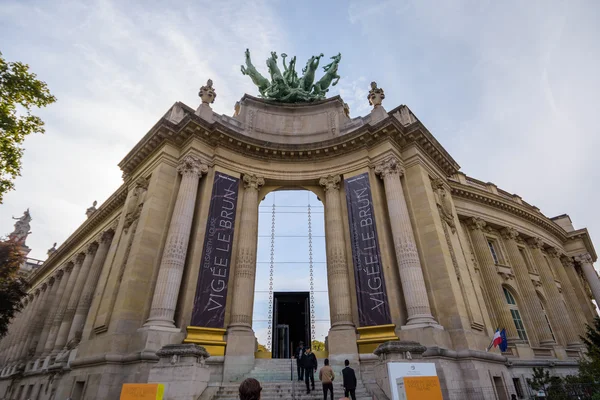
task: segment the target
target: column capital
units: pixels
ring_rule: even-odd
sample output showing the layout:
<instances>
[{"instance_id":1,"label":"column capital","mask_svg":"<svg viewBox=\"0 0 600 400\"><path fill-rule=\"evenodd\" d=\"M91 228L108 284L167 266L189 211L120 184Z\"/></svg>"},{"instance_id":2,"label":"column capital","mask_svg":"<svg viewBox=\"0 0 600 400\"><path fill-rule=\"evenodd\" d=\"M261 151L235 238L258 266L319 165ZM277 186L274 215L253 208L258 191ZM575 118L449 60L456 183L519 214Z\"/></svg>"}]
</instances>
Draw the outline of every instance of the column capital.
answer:
<instances>
[{"instance_id":1,"label":"column capital","mask_svg":"<svg viewBox=\"0 0 600 400\"><path fill-rule=\"evenodd\" d=\"M200 159L194 155L188 154L182 158L179 162L177 166L177 170L180 174L184 175L191 175L195 176L200 177L208 172L208 166L202 163Z\"/></svg>"},{"instance_id":2,"label":"column capital","mask_svg":"<svg viewBox=\"0 0 600 400\"><path fill-rule=\"evenodd\" d=\"M325 177L321 177L319 181L319 184L324 187L326 192L332 190L339 190L340 186L341 179L340 175L329 175Z\"/></svg>"},{"instance_id":3,"label":"column capital","mask_svg":"<svg viewBox=\"0 0 600 400\"><path fill-rule=\"evenodd\" d=\"M593 262L591 255L588 253L584 253L575 257L575 260L583 264L587 263L588 264L592 264Z\"/></svg>"},{"instance_id":4,"label":"column capital","mask_svg":"<svg viewBox=\"0 0 600 400\"><path fill-rule=\"evenodd\" d=\"M56 281L60 280L63 276L65 272L65 268L64 267L58 270L57 270L53 276L54 280Z\"/></svg>"},{"instance_id":5,"label":"column capital","mask_svg":"<svg viewBox=\"0 0 600 400\"><path fill-rule=\"evenodd\" d=\"M72 270L74 266L74 261L69 261L65 267L63 269L65 273L70 273Z\"/></svg>"},{"instance_id":6,"label":"column capital","mask_svg":"<svg viewBox=\"0 0 600 400\"><path fill-rule=\"evenodd\" d=\"M404 174L404 170L400 167L400 162L397 157L391 156L378 163L374 165L374 172L382 178L384 178L387 176L396 175L400 176Z\"/></svg>"},{"instance_id":7,"label":"column capital","mask_svg":"<svg viewBox=\"0 0 600 400\"><path fill-rule=\"evenodd\" d=\"M467 227L471 230L476 231L474 230L479 230L483 231L487 224L483 219L475 217L473 217L466 220Z\"/></svg>"},{"instance_id":8,"label":"column capital","mask_svg":"<svg viewBox=\"0 0 600 400\"><path fill-rule=\"evenodd\" d=\"M106 230L100 234L97 240L100 244L108 242L109 243L111 242L114 235L114 230L111 228Z\"/></svg>"},{"instance_id":9,"label":"column capital","mask_svg":"<svg viewBox=\"0 0 600 400\"><path fill-rule=\"evenodd\" d=\"M243 176L244 188L247 189L252 189L257 190L264 185L265 182L263 177L256 176L255 174L244 174Z\"/></svg>"},{"instance_id":10,"label":"column capital","mask_svg":"<svg viewBox=\"0 0 600 400\"><path fill-rule=\"evenodd\" d=\"M515 229L511 227L504 227L500 232L502 237L507 240L516 240L519 236L519 232Z\"/></svg>"},{"instance_id":11,"label":"column capital","mask_svg":"<svg viewBox=\"0 0 600 400\"><path fill-rule=\"evenodd\" d=\"M81 265L83 262L85 258L85 254L86 253L82 252L76 255L75 255L71 262L73 262L74 265Z\"/></svg>"},{"instance_id":12,"label":"column capital","mask_svg":"<svg viewBox=\"0 0 600 400\"><path fill-rule=\"evenodd\" d=\"M564 255L561 255L560 260L565 268L574 268L574 262L571 258Z\"/></svg>"},{"instance_id":13,"label":"column capital","mask_svg":"<svg viewBox=\"0 0 600 400\"><path fill-rule=\"evenodd\" d=\"M559 251L559 250L554 247L549 247L546 251L548 255L552 258L560 258L562 254Z\"/></svg>"},{"instance_id":14,"label":"column capital","mask_svg":"<svg viewBox=\"0 0 600 400\"><path fill-rule=\"evenodd\" d=\"M544 247L544 243L542 239L538 237L532 237L534 238L530 238L526 241L530 248L535 249L543 249Z\"/></svg>"},{"instance_id":15,"label":"column capital","mask_svg":"<svg viewBox=\"0 0 600 400\"><path fill-rule=\"evenodd\" d=\"M57 273L49 278L48 279L47 284L48 288L51 288L54 284L57 278Z\"/></svg>"},{"instance_id":16,"label":"column capital","mask_svg":"<svg viewBox=\"0 0 600 400\"><path fill-rule=\"evenodd\" d=\"M47 282L45 282L41 284L41 291L44 292L49 288L49 283Z\"/></svg>"},{"instance_id":17,"label":"column capital","mask_svg":"<svg viewBox=\"0 0 600 400\"><path fill-rule=\"evenodd\" d=\"M89 254L93 255L96 251L98 247L98 243L94 241L95 242L90 243L85 250L85 254Z\"/></svg>"}]
</instances>

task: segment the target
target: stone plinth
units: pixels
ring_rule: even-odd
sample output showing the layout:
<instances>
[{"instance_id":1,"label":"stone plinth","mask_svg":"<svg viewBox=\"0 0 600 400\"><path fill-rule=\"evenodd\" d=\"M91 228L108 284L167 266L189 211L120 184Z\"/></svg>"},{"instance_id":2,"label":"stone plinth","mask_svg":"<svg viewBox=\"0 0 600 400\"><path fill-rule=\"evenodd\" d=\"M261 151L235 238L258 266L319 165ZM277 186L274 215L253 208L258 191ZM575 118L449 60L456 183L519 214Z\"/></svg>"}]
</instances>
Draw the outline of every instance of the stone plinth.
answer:
<instances>
[{"instance_id":1,"label":"stone plinth","mask_svg":"<svg viewBox=\"0 0 600 400\"><path fill-rule=\"evenodd\" d=\"M343 101L337 96L326 100L309 103L289 104L274 103L246 95L240 101L240 114L234 118L244 124L244 133L249 136L275 143L292 143L303 144L324 141L340 136L340 131L351 122L345 113Z\"/></svg>"},{"instance_id":2,"label":"stone plinth","mask_svg":"<svg viewBox=\"0 0 600 400\"><path fill-rule=\"evenodd\" d=\"M203 347L193 344L174 344L165 346L156 353L160 359L158 363L152 367L147 378L149 383L162 383L166 386L165 395L165 400L182 400L197 399L202 393L207 386L210 378L210 373L209 368L205 365L205 361L210 355Z\"/></svg>"},{"instance_id":3,"label":"stone plinth","mask_svg":"<svg viewBox=\"0 0 600 400\"><path fill-rule=\"evenodd\" d=\"M389 341L380 345L375 349L374 354L379 357L379 361L375 366L375 379L378 386L383 390L387 397L391 399L393 397L390 388L387 365L390 362L413 362L414 359L421 359L423 354L427 349L426 347L417 342L409 341Z\"/></svg>"}]
</instances>

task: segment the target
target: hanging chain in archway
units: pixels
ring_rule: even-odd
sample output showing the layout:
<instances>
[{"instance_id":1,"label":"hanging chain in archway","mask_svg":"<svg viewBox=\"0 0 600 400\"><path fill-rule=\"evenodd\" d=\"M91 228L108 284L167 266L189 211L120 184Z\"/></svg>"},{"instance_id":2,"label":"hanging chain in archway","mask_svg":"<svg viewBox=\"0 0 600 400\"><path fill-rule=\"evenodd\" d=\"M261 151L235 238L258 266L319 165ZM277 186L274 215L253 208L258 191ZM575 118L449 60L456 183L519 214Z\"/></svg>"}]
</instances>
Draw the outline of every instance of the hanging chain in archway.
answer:
<instances>
[{"instance_id":1,"label":"hanging chain in archway","mask_svg":"<svg viewBox=\"0 0 600 400\"><path fill-rule=\"evenodd\" d=\"M273 202L272 209L271 236L270 263L269 290L269 299L268 322L268 328L267 343L266 345L269 350L272 351L272 332L273 310L273 285L274 265L275 243L275 222L276 218L275 205Z\"/></svg>"},{"instance_id":2,"label":"hanging chain in archway","mask_svg":"<svg viewBox=\"0 0 600 400\"><path fill-rule=\"evenodd\" d=\"M310 281L310 310L311 332L311 340L315 340L315 311L314 288L313 259L312 233L311 208L309 201L307 209L308 223L308 241L309 259Z\"/></svg>"}]
</instances>

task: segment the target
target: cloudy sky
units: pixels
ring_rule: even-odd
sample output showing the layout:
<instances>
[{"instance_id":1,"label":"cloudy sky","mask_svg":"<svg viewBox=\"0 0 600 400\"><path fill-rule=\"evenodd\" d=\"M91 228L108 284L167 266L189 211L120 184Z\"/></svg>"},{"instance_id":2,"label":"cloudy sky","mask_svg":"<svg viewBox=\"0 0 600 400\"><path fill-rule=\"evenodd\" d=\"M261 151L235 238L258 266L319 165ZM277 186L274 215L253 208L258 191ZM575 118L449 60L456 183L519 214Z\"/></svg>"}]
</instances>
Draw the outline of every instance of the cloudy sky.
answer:
<instances>
[{"instance_id":1,"label":"cloudy sky","mask_svg":"<svg viewBox=\"0 0 600 400\"><path fill-rule=\"evenodd\" d=\"M462 167L463 172L517 194L549 216L569 213L576 228L587 227L600 250L599 166L597 158L600 136L597 126L600 86L600 56L599 33L600 5L597 1L489 1L485 0L309 1L134 1L0 0L0 50L6 59L26 62L50 88L59 101L39 113L47 123L47 134L27 138L22 175L0 209L0 231L7 235L12 229L11 215L18 216L29 206L33 219L29 243L32 257L43 259L53 242L61 243L85 220L85 211L95 199L102 203L122 182L117 164L176 100L196 108L198 88L211 77L218 94L214 110L231 115L235 101L245 93L258 94L248 78L239 73L245 48L250 48L256 65L260 66L272 50L298 56L300 66L310 55L324 53L327 58L341 51L340 84L330 94L339 94L350 104L352 116L364 115L369 109L365 96L372 79L385 89L387 109L406 103Z\"/></svg>"}]
</instances>

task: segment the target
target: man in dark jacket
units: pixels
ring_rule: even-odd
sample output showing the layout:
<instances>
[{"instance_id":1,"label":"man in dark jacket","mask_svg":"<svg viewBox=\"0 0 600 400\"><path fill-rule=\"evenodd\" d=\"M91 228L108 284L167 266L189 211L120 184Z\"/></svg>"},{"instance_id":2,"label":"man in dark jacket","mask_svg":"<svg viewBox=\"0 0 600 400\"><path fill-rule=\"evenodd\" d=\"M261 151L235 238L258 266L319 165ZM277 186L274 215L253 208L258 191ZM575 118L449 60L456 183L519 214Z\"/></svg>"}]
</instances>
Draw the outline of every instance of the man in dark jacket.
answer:
<instances>
[{"instance_id":1,"label":"man in dark jacket","mask_svg":"<svg viewBox=\"0 0 600 400\"><path fill-rule=\"evenodd\" d=\"M345 360L345 367L342 371L343 379L343 385L345 392L345 397L348 398L350 393L352 400L356 400L355 390L357 385L357 380L355 375L355 371L349 367L349 360Z\"/></svg>"},{"instance_id":2,"label":"man in dark jacket","mask_svg":"<svg viewBox=\"0 0 600 400\"><path fill-rule=\"evenodd\" d=\"M314 378L314 374L316 371L318 366L316 356L312 352L310 347L306 347L306 348L301 360L301 363L304 368L304 376L307 390L307 394L309 394L311 389L309 387L309 379L311 382L311 386L313 391L315 389Z\"/></svg>"},{"instance_id":3,"label":"man in dark jacket","mask_svg":"<svg viewBox=\"0 0 600 400\"><path fill-rule=\"evenodd\" d=\"M305 349L302 341L300 341L298 346L294 354L294 358L296 358L297 363L297 367L298 381L303 381L304 379L304 368L302 364L301 363L301 359L305 351Z\"/></svg>"}]
</instances>

